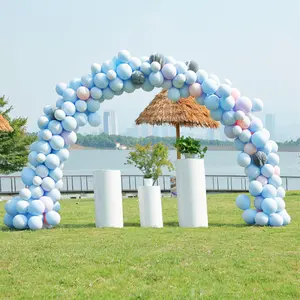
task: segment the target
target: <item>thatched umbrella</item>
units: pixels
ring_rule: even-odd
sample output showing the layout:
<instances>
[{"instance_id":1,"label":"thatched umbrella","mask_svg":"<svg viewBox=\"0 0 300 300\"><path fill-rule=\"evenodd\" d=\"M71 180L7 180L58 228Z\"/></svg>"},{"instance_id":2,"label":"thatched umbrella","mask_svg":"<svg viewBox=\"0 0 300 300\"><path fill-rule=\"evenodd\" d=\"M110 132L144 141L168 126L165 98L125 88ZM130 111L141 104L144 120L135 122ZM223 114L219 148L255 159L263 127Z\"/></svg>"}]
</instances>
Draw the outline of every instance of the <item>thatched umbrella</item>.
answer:
<instances>
[{"instance_id":1,"label":"thatched umbrella","mask_svg":"<svg viewBox=\"0 0 300 300\"><path fill-rule=\"evenodd\" d=\"M158 125L169 124L176 127L176 138L180 137L180 126L189 127L195 127L214 128L214 129L219 127L219 123L211 119L209 110L205 107L198 104L194 97L184 98L180 99L178 102L174 102L168 99L166 89L157 94L152 101L138 117L135 122L138 125L143 124ZM177 152L177 158L180 159L180 153Z\"/></svg>"},{"instance_id":2,"label":"thatched umbrella","mask_svg":"<svg viewBox=\"0 0 300 300\"><path fill-rule=\"evenodd\" d=\"M0 132L9 132L13 131L13 130L8 121L0 114Z\"/></svg>"}]
</instances>

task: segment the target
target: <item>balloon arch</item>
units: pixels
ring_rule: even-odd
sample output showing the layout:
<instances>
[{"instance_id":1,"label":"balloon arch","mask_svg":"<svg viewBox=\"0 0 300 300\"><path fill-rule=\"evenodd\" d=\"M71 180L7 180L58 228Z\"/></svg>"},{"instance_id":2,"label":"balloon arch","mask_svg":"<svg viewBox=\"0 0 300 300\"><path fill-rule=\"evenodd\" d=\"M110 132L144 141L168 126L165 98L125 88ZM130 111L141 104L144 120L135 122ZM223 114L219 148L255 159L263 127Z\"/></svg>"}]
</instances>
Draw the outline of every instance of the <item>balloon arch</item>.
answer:
<instances>
[{"instance_id":1,"label":"balloon arch","mask_svg":"<svg viewBox=\"0 0 300 300\"><path fill-rule=\"evenodd\" d=\"M254 208L250 208L251 200L247 195L241 195L236 198L236 205L244 211L242 217L247 224L280 226L289 224L291 219L285 209L285 191L282 186L279 166L278 147L276 143L270 140L270 133L264 128L260 119L252 114L263 109L263 102L258 99L250 99L241 95L237 89L232 87L229 79L221 84L218 77L198 68L198 64L194 61L184 62L177 61L172 57L165 57L160 54L153 54L149 57L136 58L131 56L127 50L122 50L112 60L108 60L101 64L94 63L91 67L91 74L85 75L80 79L74 78L69 84L59 83L56 87L56 92L60 96L56 103L55 107L49 106L44 107L44 114L38 120L39 133L38 140L31 145L28 160L28 166L23 169L21 175L25 188L21 189L18 196L8 201L5 206L6 212L3 222L9 227L19 229L33 229L50 228L60 223L60 190L63 185L63 165L69 156L68 148L77 141L77 130L88 123L92 126L100 126L100 117L97 113L100 107L100 103L123 93L131 93L140 88L146 91L152 91L155 87L167 89L169 99L176 101L183 97L194 96L199 104L204 105L210 110L211 116L214 120L219 121L225 126L225 133L228 138L234 139L234 145L239 152L237 160L239 165L245 168L245 172L250 181L249 192L254 198Z\"/></svg>"}]
</instances>

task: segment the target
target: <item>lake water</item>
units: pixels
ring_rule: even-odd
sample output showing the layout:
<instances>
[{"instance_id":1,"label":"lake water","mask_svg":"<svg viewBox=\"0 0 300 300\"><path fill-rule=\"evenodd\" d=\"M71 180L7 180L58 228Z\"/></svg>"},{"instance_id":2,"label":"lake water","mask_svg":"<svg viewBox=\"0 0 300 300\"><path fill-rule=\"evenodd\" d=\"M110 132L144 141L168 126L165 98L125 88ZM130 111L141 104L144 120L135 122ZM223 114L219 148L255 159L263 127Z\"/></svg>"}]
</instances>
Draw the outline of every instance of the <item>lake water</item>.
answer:
<instances>
[{"instance_id":1,"label":"lake water","mask_svg":"<svg viewBox=\"0 0 300 300\"><path fill-rule=\"evenodd\" d=\"M64 173L69 175L82 174L89 175L93 173L93 170L100 169L114 169L121 170L122 174L127 175L136 175L140 174L139 170L129 165L125 165L126 159L128 155L129 151L105 150L71 150L70 156L69 160L65 163ZM237 151L208 151L205 157L205 166L207 175L244 175L244 169L238 165L236 160L239 152ZM288 176L300 176L300 159L297 152L279 152L280 162L281 174ZM176 162L176 151L170 150L170 158L172 162Z\"/></svg>"}]
</instances>

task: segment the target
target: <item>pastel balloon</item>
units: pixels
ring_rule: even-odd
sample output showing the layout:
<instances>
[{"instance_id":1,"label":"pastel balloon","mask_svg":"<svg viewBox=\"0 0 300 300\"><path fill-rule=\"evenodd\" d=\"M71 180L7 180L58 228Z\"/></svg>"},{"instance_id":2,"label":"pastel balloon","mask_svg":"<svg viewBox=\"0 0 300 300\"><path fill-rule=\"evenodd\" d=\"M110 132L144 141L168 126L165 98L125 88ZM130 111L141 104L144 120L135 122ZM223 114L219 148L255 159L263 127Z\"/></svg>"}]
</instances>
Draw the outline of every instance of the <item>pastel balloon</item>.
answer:
<instances>
[{"instance_id":1,"label":"pastel balloon","mask_svg":"<svg viewBox=\"0 0 300 300\"><path fill-rule=\"evenodd\" d=\"M17 203L22 200L19 198L14 198L12 199L7 201L4 207L5 207L5 210L9 215L14 216L18 214L17 207Z\"/></svg>"},{"instance_id":2,"label":"pastel balloon","mask_svg":"<svg viewBox=\"0 0 300 300\"><path fill-rule=\"evenodd\" d=\"M113 98L114 96L114 92L108 87L104 89L103 92L103 98L109 100Z\"/></svg>"},{"instance_id":3,"label":"pastel balloon","mask_svg":"<svg viewBox=\"0 0 300 300\"><path fill-rule=\"evenodd\" d=\"M263 186L262 185L258 180L253 180L255 181L251 181L249 187L249 191L251 195L255 197L261 194L262 190L263 190Z\"/></svg>"},{"instance_id":4,"label":"pastel balloon","mask_svg":"<svg viewBox=\"0 0 300 300\"><path fill-rule=\"evenodd\" d=\"M282 226L284 221L282 216L276 213L274 213L270 215L269 222L270 226L275 226L277 227Z\"/></svg>"},{"instance_id":5,"label":"pastel balloon","mask_svg":"<svg viewBox=\"0 0 300 300\"><path fill-rule=\"evenodd\" d=\"M136 57L132 57L129 62L129 64L132 70L134 71L139 69L141 65L141 61L140 59Z\"/></svg>"},{"instance_id":6,"label":"pastel balloon","mask_svg":"<svg viewBox=\"0 0 300 300\"><path fill-rule=\"evenodd\" d=\"M55 152L56 156L59 158L60 162L66 162L64 161L68 160L69 156L69 152L68 149L64 149L66 148L62 149L58 151Z\"/></svg>"},{"instance_id":7,"label":"pastel balloon","mask_svg":"<svg viewBox=\"0 0 300 300\"><path fill-rule=\"evenodd\" d=\"M241 152L238 156L237 160L238 164L242 167L248 167L251 163L251 158L247 153Z\"/></svg>"},{"instance_id":8,"label":"pastel balloon","mask_svg":"<svg viewBox=\"0 0 300 300\"><path fill-rule=\"evenodd\" d=\"M60 215L55 211L53 210L46 213L45 218L48 224L54 226L58 225L60 222Z\"/></svg>"},{"instance_id":9,"label":"pastel balloon","mask_svg":"<svg viewBox=\"0 0 300 300\"><path fill-rule=\"evenodd\" d=\"M106 73L110 70L115 70L116 68L116 60L112 59L114 60L108 60L104 61L101 67L101 71L106 74L108 74Z\"/></svg>"},{"instance_id":10,"label":"pastel balloon","mask_svg":"<svg viewBox=\"0 0 300 300\"><path fill-rule=\"evenodd\" d=\"M32 199L38 199L44 195L44 191L43 190L40 186L36 186L32 185L31 187L30 185L31 196Z\"/></svg>"},{"instance_id":11,"label":"pastel balloon","mask_svg":"<svg viewBox=\"0 0 300 300\"><path fill-rule=\"evenodd\" d=\"M265 176L266 178L270 178L269 177L273 176L274 172L274 168L273 166L269 164L265 164L262 168L261 171L263 176Z\"/></svg>"},{"instance_id":12,"label":"pastel balloon","mask_svg":"<svg viewBox=\"0 0 300 300\"><path fill-rule=\"evenodd\" d=\"M45 210L45 206L43 202L39 200L34 200L31 202L30 203L28 207L28 211L31 215L38 216L42 214Z\"/></svg>"},{"instance_id":13,"label":"pastel balloon","mask_svg":"<svg viewBox=\"0 0 300 300\"><path fill-rule=\"evenodd\" d=\"M261 175L262 176L257 177L257 179L256 180L260 182L262 185L263 186L264 186L268 183L268 179L265 177Z\"/></svg>"},{"instance_id":14,"label":"pastel balloon","mask_svg":"<svg viewBox=\"0 0 300 300\"><path fill-rule=\"evenodd\" d=\"M255 119L252 119L250 124L249 129L251 132L256 132L262 129L263 127L262 121L258 118L253 118Z\"/></svg>"},{"instance_id":15,"label":"pastel balloon","mask_svg":"<svg viewBox=\"0 0 300 300\"><path fill-rule=\"evenodd\" d=\"M57 108L61 108L61 106L64 102L64 99L63 98L59 98L56 102L56 108L54 108L52 115L52 119L54 117L54 113Z\"/></svg>"},{"instance_id":16,"label":"pastel balloon","mask_svg":"<svg viewBox=\"0 0 300 300\"><path fill-rule=\"evenodd\" d=\"M254 205L257 210L262 210L261 205L261 204L264 199L264 198L260 196L256 196L258 197L255 197L254 201Z\"/></svg>"},{"instance_id":17,"label":"pastel balloon","mask_svg":"<svg viewBox=\"0 0 300 300\"><path fill-rule=\"evenodd\" d=\"M65 113L67 116L71 116L75 114L76 110L76 108L74 104L75 103L73 103L69 101L62 103L61 109L65 112Z\"/></svg>"},{"instance_id":18,"label":"pastel balloon","mask_svg":"<svg viewBox=\"0 0 300 300\"><path fill-rule=\"evenodd\" d=\"M244 151L245 146L245 142L244 144L239 138L236 138L234 141L234 145L236 149L240 151Z\"/></svg>"},{"instance_id":19,"label":"pastel balloon","mask_svg":"<svg viewBox=\"0 0 300 300\"><path fill-rule=\"evenodd\" d=\"M213 74L209 74L209 79L211 79L215 81L218 85L220 85L220 81L217 75Z\"/></svg>"},{"instance_id":20,"label":"pastel balloon","mask_svg":"<svg viewBox=\"0 0 300 300\"><path fill-rule=\"evenodd\" d=\"M45 130L41 130L38 134L39 139L42 140L48 141L50 140L52 136L52 132L48 129L43 129Z\"/></svg>"},{"instance_id":21,"label":"pastel balloon","mask_svg":"<svg viewBox=\"0 0 300 300\"><path fill-rule=\"evenodd\" d=\"M271 152L274 153L278 152L278 144L275 142L271 140L267 142L271 147Z\"/></svg>"},{"instance_id":22,"label":"pastel balloon","mask_svg":"<svg viewBox=\"0 0 300 300\"><path fill-rule=\"evenodd\" d=\"M58 180L55 185L55 188L59 190L61 190L63 187L63 180L61 179L62 180Z\"/></svg>"},{"instance_id":23,"label":"pastel balloon","mask_svg":"<svg viewBox=\"0 0 300 300\"><path fill-rule=\"evenodd\" d=\"M183 87L185 83L186 79L186 76L183 74L179 74L173 79L172 83L175 88L179 88L178 89Z\"/></svg>"},{"instance_id":24,"label":"pastel balloon","mask_svg":"<svg viewBox=\"0 0 300 300\"><path fill-rule=\"evenodd\" d=\"M136 87L134 85L133 81L127 80L123 82L125 83L124 84L123 88L126 93L133 93L135 91ZM132 78L133 80L133 76L132 74ZM141 84L145 81L143 79L143 82Z\"/></svg>"},{"instance_id":25,"label":"pastel balloon","mask_svg":"<svg viewBox=\"0 0 300 300\"><path fill-rule=\"evenodd\" d=\"M262 100L257 98L253 98L255 99L252 99L252 111L254 112L258 112L262 111L264 106Z\"/></svg>"},{"instance_id":26,"label":"pastel balloon","mask_svg":"<svg viewBox=\"0 0 300 300\"><path fill-rule=\"evenodd\" d=\"M50 141L49 142L50 145L53 150L59 150L63 148L64 146L64 142L63 138L59 135L53 135Z\"/></svg>"},{"instance_id":27,"label":"pastel balloon","mask_svg":"<svg viewBox=\"0 0 300 300\"><path fill-rule=\"evenodd\" d=\"M66 113L61 109L57 109L54 113L54 118L55 116L56 120L60 121L64 120L65 116L66 118Z\"/></svg>"},{"instance_id":28,"label":"pastel balloon","mask_svg":"<svg viewBox=\"0 0 300 300\"><path fill-rule=\"evenodd\" d=\"M234 111L225 111L223 115L222 120L225 126L226 125L234 125L236 121L235 116L235 115Z\"/></svg>"},{"instance_id":29,"label":"pastel balloon","mask_svg":"<svg viewBox=\"0 0 300 300\"><path fill-rule=\"evenodd\" d=\"M27 167L23 168L23 169L21 173L21 178L23 183L27 186L28 186L32 185L32 181L35 175L36 175L34 170L28 167Z\"/></svg>"},{"instance_id":30,"label":"pastel balloon","mask_svg":"<svg viewBox=\"0 0 300 300\"><path fill-rule=\"evenodd\" d=\"M95 112L99 110L100 106L100 102L91 98L87 100L87 107L88 111L93 112Z\"/></svg>"},{"instance_id":31,"label":"pastel balloon","mask_svg":"<svg viewBox=\"0 0 300 300\"><path fill-rule=\"evenodd\" d=\"M209 95L205 98L204 102L205 106L210 110L217 110L215 109L219 108L219 102L220 104L219 98L215 95ZM199 86L201 85L199 84L198 84Z\"/></svg>"},{"instance_id":32,"label":"pastel balloon","mask_svg":"<svg viewBox=\"0 0 300 300\"><path fill-rule=\"evenodd\" d=\"M53 209L54 211L59 212L61 208L61 206L59 202L58 201L54 204Z\"/></svg>"},{"instance_id":33,"label":"pastel balloon","mask_svg":"<svg viewBox=\"0 0 300 300\"><path fill-rule=\"evenodd\" d=\"M250 209L245 210L242 215L243 220L249 225L251 225L255 224L255 219L257 212L256 210L252 209L248 208Z\"/></svg>"},{"instance_id":34,"label":"pastel balloon","mask_svg":"<svg viewBox=\"0 0 300 300\"><path fill-rule=\"evenodd\" d=\"M46 155L50 153L51 152L51 148L48 142L44 141L40 141L36 144L35 148L37 152L42 153Z\"/></svg>"},{"instance_id":35,"label":"pastel balloon","mask_svg":"<svg viewBox=\"0 0 300 300\"><path fill-rule=\"evenodd\" d=\"M50 169L54 169L58 167L60 165L60 161L57 155L55 154L50 154L48 155L47 155L45 163L46 167Z\"/></svg>"},{"instance_id":36,"label":"pastel balloon","mask_svg":"<svg viewBox=\"0 0 300 300\"><path fill-rule=\"evenodd\" d=\"M194 84L196 82L197 78L197 76L195 72L191 70L189 70L185 73L186 79L186 83L190 85ZM200 85L201 84L197 83L198 84Z\"/></svg>"},{"instance_id":37,"label":"pastel balloon","mask_svg":"<svg viewBox=\"0 0 300 300\"><path fill-rule=\"evenodd\" d=\"M81 127L87 124L88 120L88 118L86 114L84 113L76 112L78 113L75 113L74 117L76 121L78 126Z\"/></svg>"},{"instance_id":38,"label":"pastel balloon","mask_svg":"<svg viewBox=\"0 0 300 300\"><path fill-rule=\"evenodd\" d=\"M52 189L50 192L46 192L45 195L46 196L51 198L53 202L54 203L55 203L61 199L61 195L60 191L56 188Z\"/></svg>"},{"instance_id":39,"label":"pastel balloon","mask_svg":"<svg viewBox=\"0 0 300 300\"><path fill-rule=\"evenodd\" d=\"M63 174L62 170L58 167L50 171L49 176L56 182L60 180L63 176Z\"/></svg>"},{"instance_id":40,"label":"pastel balloon","mask_svg":"<svg viewBox=\"0 0 300 300\"><path fill-rule=\"evenodd\" d=\"M164 81L164 78L161 72L160 73L159 71L155 73L153 72L150 73L149 78L150 83L155 87L161 87Z\"/></svg>"},{"instance_id":41,"label":"pastel balloon","mask_svg":"<svg viewBox=\"0 0 300 300\"><path fill-rule=\"evenodd\" d=\"M177 71L178 74L185 74L188 69L187 65L183 62L182 62L178 61L180 62L175 63L175 67Z\"/></svg>"},{"instance_id":42,"label":"pastel balloon","mask_svg":"<svg viewBox=\"0 0 300 300\"><path fill-rule=\"evenodd\" d=\"M213 94L217 91L218 87L218 85L215 80L207 78L208 79L205 79L202 83L202 88L203 92L209 95Z\"/></svg>"},{"instance_id":43,"label":"pastel balloon","mask_svg":"<svg viewBox=\"0 0 300 300\"><path fill-rule=\"evenodd\" d=\"M242 142L247 143L250 141L251 137L252 136L250 131L246 129L245 128L239 136L239 138Z\"/></svg>"},{"instance_id":44,"label":"pastel balloon","mask_svg":"<svg viewBox=\"0 0 300 300\"><path fill-rule=\"evenodd\" d=\"M269 178L269 184L273 185L276 188L280 187L282 184L282 180L279 176L274 174L274 175Z\"/></svg>"},{"instance_id":45,"label":"pastel balloon","mask_svg":"<svg viewBox=\"0 0 300 300\"><path fill-rule=\"evenodd\" d=\"M235 116L236 120L240 121L244 120L246 115L245 114L243 111L239 110L235 112Z\"/></svg>"},{"instance_id":46,"label":"pastel balloon","mask_svg":"<svg viewBox=\"0 0 300 300\"><path fill-rule=\"evenodd\" d=\"M274 169L274 174L280 176L280 168L277 166L275 166Z\"/></svg>"},{"instance_id":47,"label":"pastel balloon","mask_svg":"<svg viewBox=\"0 0 300 300\"><path fill-rule=\"evenodd\" d=\"M39 117L38 122L38 126L40 129L44 129L48 127L47 126L49 122L49 118L47 116L43 115L44 116Z\"/></svg>"},{"instance_id":48,"label":"pastel balloon","mask_svg":"<svg viewBox=\"0 0 300 300\"><path fill-rule=\"evenodd\" d=\"M84 86L82 86L78 88L77 91L77 97L82 100L86 100L89 99L90 95L90 92L88 88Z\"/></svg>"},{"instance_id":49,"label":"pastel balloon","mask_svg":"<svg viewBox=\"0 0 300 300\"><path fill-rule=\"evenodd\" d=\"M252 164L249 165L249 166L245 168L245 173L249 178L251 180L255 180L260 174L260 168L259 168L256 166Z\"/></svg>"},{"instance_id":50,"label":"pastel balloon","mask_svg":"<svg viewBox=\"0 0 300 300\"><path fill-rule=\"evenodd\" d=\"M99 100L102 96L102 90L97 87L92 87L90 91L91 97L94 99ZM81 111L81 110L77 108L77 105L76 107L77 111L81 112L83 112L86 110L84 109ZM83 101L81 100L77 100L75 104L79 101ZM83 103L85 103L84 100Z\"/></svg>"},{"instance_id":51,"label":"pastel balloon","mask_svg":"<svg viewBox=\"0 0 300 300\"><path fill-rule=\"evenodd\" d=\"M43 163L46 159L46 155L42 153L39 153L36 157L37 162L39 163Z\"/></svg>"},{"instance_id":52,"label":"pastel balloon","mask_svg":"<svg viewBox=\"0 0 300 300\"><path fill-rule=\"evenodd\" d=\"M240 97L236 100L235 107L235 111L241 110L242 111L245 113L247 113L251 111L252 107L252 103L250 99L246 97Z\"/></svg>"},{"instance_id":53,"label":"pastel balloon","mask_svg":"<svg viewBox=\"0 0 300 300\"><path fill-rule=\"evenodd\" d=\"M235 104L235 101L233 97L231 96L229 96L225 98L221 98L220 101L220 106L223 108L221 109L228 110L232 110Z\"/></svg>"},{"instance_id":54,"label":"pastel balloon","mask_svg":"<svg viewBox=\"0 0 300 300\"><path fill-rule=\"evenodd\" d=\"M24 200L29 200L31 197L31 193L29 189L27 188L22 188L19 193L20 198Z\"/></svg>"},{"instance_id":55,"label":"pastel balloon","mask_svg":"<svg viewBox=\"0 0 300 300\"><path fill-rule=\"evenodd\" d=\"M99 73L94 76L94 83L99 89L103 89L107 87L109 83L109 81L107 77L104 73Z\"/></svg>"},{"instance_id":56,"label":"pastel balloon","mask_svg":"<svg viewBox=\"0 0 300 300\"><path fill-rule=\"evenodd\" d=\"M178 101L180 98L180 91L176 88L172 87L174 88L169 89L168 92L168 98L173 101Z\"/></svg>"},{"instance_id":57,"label":"pastel balloon","mask_svg":"<svg viewBox=\"0 0 300 300\"><path fill-rule=\"evenodd\" d=\"M198 81L201 85L202 84L204 80L208 79L208 74L205 70L201 69L202 70L198 70L196 73L197 77L197 83Z\"/></svg>"},{"instance_id":58,"label":"pastel balloon","mask_svg":"<svg viewBox=\"0 0 300 300\"><path fill-rule=\"evenodd\" d=\"M14 217L6 213L4 216L4 223L7 227L12 228L14 227L13 223L13 219Z\"/></svg>"},{"instance_id":59,"label":"pastel balloon","mask_svg":"<svg viewBox=\"0 0 300 300\"><path fill-rule=\"evenodd\" d=\"M56 120L53 120L49 122L48 128L54 136L55 135L59 135L62 131L62 129L61 122L60 122Z\"/></svg>"},{"instance_id":60,"label":"pastel balloon","mask_svg":"<svg viewBox=\"0 0 300 300\"><path fill-rule=\"evenodd\" d=\"M43 223L42 219L38 216L33 216L29 218L28 223L28 227L32 230L38 230L42 229L43 225Z\"/></svg>"},{"instance_id":61,"label":"pastel balloon","mask_svg":"<svg viewBox=\"0 0 300 300\"><path fill-rule=\"evenodd\" d=\"M255 223L260 226L264 226L268 224L269 220L269 216L263 212L258 212L255 217Z\"/></svg>"},{"instance_id":62,"label":"pastel balloon","mask_svg":"<svg viewBox=\"0 0 300 300\"><path fill-rule=\"evenodd\" d=\"M151 67L151 65L147 62L143 62L141 65L140 69L143 74L148 75L152 72Z\"/></svg>"},{"instance_id":63,"label":"pastel balloon","mask_svg":"<svg viewBox=\"0 0 300 300\"><path fill-rule=\"evenodd\" d=\"M277 212L281 212L281 211L285 210L285 202L282 198L278 197L275 197L275 200L277 204Z\"/></svg>"},{"instance_id":64,"label":"pastel balloon","mask_svg":"<svg viewBox=\"0 0 300 300\"><path fill-rule=\"evenodd\" d=\"M262 196L265 198L275 198L277 194L277 190L273 185L269 184L268 184L263 187Z\"/></svg>"},{"instance_id":65,"label":"pastel balloon","mask_svg":"<svg viewBox=\"0 0 300 300\"><path fill-rule=\"evenodd\" d=\"M55 181L50 177L45 177L44 179L43 177L42 184L43 185L41 185L44 191L51 191L54 187L55 189Z\"/></svg>"},{"instance_id":66,"label":"pastel balloon","mask_svg":"<svg viewBox=\"0 0 300 300\"><path fill-rule=\"evenodd\" d=\"M42 183L42 178L39 176L34 176L33 181L33 185L38 186L40 186Z\"/></svg>"},{"instance_id":67,"label":"pastel balloon","mask_svg":"<svg viewBox=\"0 0 300 300\"><path fill-rule=\"evenodd\" d=\"M235 138L235 134L233 132L233 126L225 126L224 131L224 132L227 137L231 139Z\"/></svg>"},{"instance_id":68,"label":"pastel balloon","mask_svg":"<svg viewBox=\"0 0 300 300\"><path fill-rule=\"evenodd\" d=\"M253 155L256 151L257 153L257 149L252 143L249 143L245 144L244 148L244 152L250 155Z\"/></svg>"},{"instance_id":69,"label":"pastel balloon","mask_svg":"<svg viewBox=\"0 0 300 300\"><path fill-rule=\"evenodd\" d=\"M94 62L91 66L91 71L93 75L94 75L101 72L101 64L95 63Z\"/></svg>"},{"instance_id":70,"label":"pastel balloon","mask_svg":"<svg viewBox=\"0 0 300 300\"><path fill-rule=\"evenodd\" d=\"M131 59L131 55L129 51L125 49L123 50L121 50L118 54L118 59L122 62L126 63L130 61Z\"/></svg>"},{"instance_id":71,"label":"pastel balloon","mask_svg":"<svg viewBox=\"0 0 300 300\"><path fill-rule=\"evenodd\" d=\"M226 98L230 96L231 96L231 87L227 84L221 84L218 88L216 92L216 95L220 98ZM229 98L233 99L233 100L235 104L234 98L232 97ZM232 107L233 108L234 104Z\"/></svg>"},{"instance_id":72,"label":"pastel balloon","mask_svg":"<svg viewBox=\"0 0 300 300\"><path fill-rule=\"evenodd\" d=\"M239 195L236 199L236 203L237 207L241 209L242 210L246 210L250 208L251 201L249 197L247 195L243 194Z\"/></svg>"},{"instance_id":73,"label":"pastel balloon","mask_svg":"<svg viewBox=\"0 0 300 300\"><path fill-rule=\"evenodd\" d=\"M117 78L114 79L110 81L109 86L112 91L116 92L120 92L123 88L123 80L121 80L121 79L117 77Z\"/></svg>"},{"instance_id":74,"label":"pastel balloon","mask_svg":"<svg viewBox=\"0 0 300 300\"><path fill-rule=\"evenodd\" d=\"M224 110L220 108L215 109L217 110L211 110L210 113L211 118L216 121L221 121L223 116ZM205 103L201 104L203 102L199 100L201 97L197 97L196 99L197 101L200 105L205 105L203 104Z\"/></svg>"},{"instance_id":75,"label":"pastel balloon","mask_svg":"<svg viewBox=\"0 0 300 300\"><path fill-rule=\"evenodd\" d=\"M27 226L28 220L26 216L22 214L20 214L16 215L13 219L13 226L17 229L21 230L26 228Z\"/></svg>"},{"instance_id":76,"label":"pastel balloon","mask_svg":"<svg viewBox=\"0 0 300 300\"><path fill-rule=\"evenodd\" d=\"M77 136L75 132L74 131L70 132L66 131L63 131L61 135L64 140L66 145L69 146L70 146L76 143L77 139Z\"/></svg>"},{"instance_id":77,"label":"pastel balloon","mask_svg":"<svg viewBox=\"0 0 300 300\"><path fill-rule=\"evenodd\" d=\"M255 132L252 136L251 141L257 148L261 148L262 149L265 145L267 141L267 139L265 135L262 131L257 131L259 132Z\"/></svg>"},{"instance_id":78,"label":"pastel balloon","mask_svg":"<svg viewBox=\"0 0 300 300\"><path fill-rule=\"evenodd\" d=\"M38 176L42 178L46 177L46 175L47 177L49 173L49 169L44 165L41 165L37 166L37 167L35 171Z\"/></svg>"},{"instance_id":79,"label":"pastel balloon","mask_svg":"<svg viewBox=\"0 0 300 300\"><path fill-rule=\"evenodd\" d=\"M261 205L263 212L267 214L268 215L269 215L276 212L278 207L277 208L277 203L274 199L270 198L266 198L262 201Z\"/></svg>"},{"instance_id":80,"label":"pastel balloon","mask_svg":"<svg viewBox=\"0 0 300 300\"><path fill-rule=\"evenodd\" d=\"M241 134L243 130L239 125L235 125L234 127L233 125L233 133L235 136L239 136Z\"/></svg>"},{"instance_id":81,"label":"pastel balloon","mask_svg":"<svg viewBox=\"0 0 300 300\"><path fill-rule=\"evenodd\" d=\"M285 226L289 224L290 224L291 220L291 218L289 214L285 211L280 212L278 213L283 219L283 226Z\"/></svg>"},{"instance_id":82,"label":"pastel balloon","mask_svg":"<svg viewBox=\"0 0 300 300\"><path fill-rule=\"evenodd\" d=\"M81 80L79 78L75 78L71 80L68 87L75 91L81 86Z\"/></svg>"},{"instance_id":83,"label":"pastel balloon","mask_svg":"<svg viewBox=\"0 0 300 300\"><path fill-rule=\"evenodd\" d=\"M162 69L162 73L165 78L170 80L174 79L177 74L177 72L176 67L172 64L165 64Z\"/></svg>"},{"instance_id":84,"label":"pastel balloon","mask_svg":"<svg viewBox=\"0 0 300 300\"><path fill-rule=\"evenodd\" d=\"M68 88L64 90L63 93L63 97L64 101L68 101L75 102L77 100L77 96L76 91L70 88Z\"/></svg>"},{"instance_id":85,"label":"pastel balloon","mask_svg":"<svg viewBox=\"0 0 300 300\"><path fill-rule=\"evenodd\" d=\"M76 119L70 116L67 116L62 122L62 126L65 131L74 131L76 129L77 125Z\"/></svg>"},{"instance_id":86,"label":"pastel balloon","mask_svg":"<svg viewBox=\"0 0 300 300\"><path fill-rule=\"evenodd\" d=\"M186 84L185 83L183 87L179 89L181 98L188 98L190 95L189 90L189 86ZM169 90L172 86L172 81L170 80L166 81L164 81L163 89L165 85L166 87L166 82L168 82L167 90L168 88ZM198 96L197 98L199 98Z\"/></svg>"},{"instance_id":87,"label":"pastel balloon","mask_svg":"<svg viewBox=\"0 0 300 300\"><path fill-rule=\"evenodd\" d=\"M243 120L237 120L236 124L240 126L242 129L246 129L249 128L249 127L251 123L251 122L248 116L245 116Z\"/></svg>"},{"instance_id":88,"label":"pastel balloon","mask_svg":"<svg viewBox=\"0 0 300 300\"><path fill-rule=\"evenodd\" d=\"M94 86L93 77L92 75L88 74L86 75L85 75L81 77L81 81L82 85L88 88L89 89L90 89Z\"/></svg>"},{"instance_id":89,"label":"pastel balloon","mask_svg":"<svg viewBox=\"0 0 300 300\"><path fill-rule=\"evenodd\" d=\"M38 165L37 158L38 153L35 151L31 151L28 156L28 161L32 166L36 167Z\"/></svg>"},{"instance_id":90,"label":"pastel balloon","mask_svg":"<svg viewBox=\"0 0 300 300\"><path fill-rule=\"evenodd\" d=\"M195 98L198 104L203 105L204 105L204 102L207 95L204 93L202 93L201 96ZM222 108L221 110L223 111Z\"/></svg>"},{"instance_id":91,"label":"pastel balloon","mask_svg":"<svg viewBox=\"0 0 300 300\"><path fill-rule=\"evenodd\" d=\"M66 88L67 90L67 84L65 83L58 83L56 86L56 92L57 94L62 96L63 94L63 92Z\"/></svg>"},{"instance_id":92,"label":"pastel balloon","mask_svg":"<svg viewBox=\"0 0 300 300\"><path fill-rule=\"evenodd\" d=\"M101 118L99 114L95 113L90 113L88 116L88 121L90 125L94 127L98 127L101 123Z\"/></svg>"},{"instance_id":93,"label":"pastel balloon","mask_svg":"<svg viewBox=\"0 0 300 300\"><path fill-rule=\"evenodd\" d=\"M119 78L123 80L126 80L130 78L132 74L132 70L130 66L131 65L129 65L125 63L123 63L118 66L116 71Z\"/></svg>"},{"instance_id":94,"label":"pastel balloon","mask_svg":"<svg viewBox=\"0 0 300 300\"><path fill-rule=\"evenodd\" d=\"M275 167L276 166L278 165L280 160L278 155L277 154L272 152L272 153L269 154L267 158L267 163L270 164Z\"/></svg>"},{"instance_id":95,"label":"pastel balloon","mask_svg":"<svg viewBox=\"0 0 300 300\"><path fill-rule=\"evenodd\" d=\"M51 198L46 196L44 196L39 199L45 206L45 212L48 212L52 210L54 205L53 202Z\"/></svg>"}]
</instances>

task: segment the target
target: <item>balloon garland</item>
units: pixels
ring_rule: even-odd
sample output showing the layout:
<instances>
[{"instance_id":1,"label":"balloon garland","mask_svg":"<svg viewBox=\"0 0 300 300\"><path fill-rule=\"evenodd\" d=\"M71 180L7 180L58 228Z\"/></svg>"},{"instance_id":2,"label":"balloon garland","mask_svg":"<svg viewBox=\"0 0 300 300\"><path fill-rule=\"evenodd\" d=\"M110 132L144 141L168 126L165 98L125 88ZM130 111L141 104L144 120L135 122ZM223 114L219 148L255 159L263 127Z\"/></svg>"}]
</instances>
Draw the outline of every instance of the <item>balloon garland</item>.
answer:
<instances>
[{"instance_id":1,"label":"balloon garland","mask_svg":"<svg viewBox=\"0 0 300 300\"><path fill-rule=\"evenodd\" d=\"M63 166L69 155L68 148L76 142L78 129L88 123L92 126L96 127L100 125L100 116L97 112L102 102L125 93L131 93L138 89L151 92L155 87L168 90L168 98L174 101L190 96L194 96L200 105L205 105L209 110L213 119L222 123L227 137L234 140L234 145L239 152L237 160L239 165L245 168L245 173L250 180L249 191L254 198L254 208L250 208L252 199L246 195L241 195L236 198L236 205L244 211L242 217L247 224L279 226L290 224L291 219L285 208L284 198L285 194L280 176L278 145L270 139L270 134L263 126L262 121L252 113L263 110L263 102L259 99L250 99L242 95L237 89L232 87L229 80L222 84L217 76L200 69L195 61L181 62L176 60L172 57L166 57L158 53L142 58L132 57L128 50L122 50L112 60L108 60L101 64L94 63L91 67L91 73L80 78L75 78L68 83L58 83L55 90L59 96L55 106L44 106L43 114L38 120L38 140L31 145L28 160L28 165L22 170L21 177L26 187L20 190L19 195L8 201L5 206L6 213L4 217L4 222L9 228L38 230L44 228L50 228L61 223L59 215L63 172Z\"/></svg>"}]
</instances>

